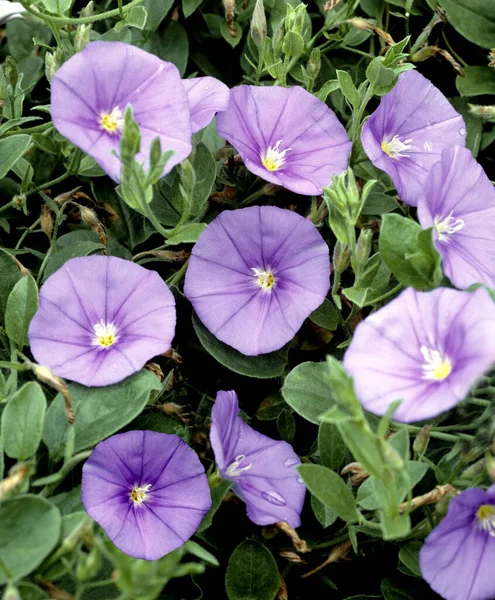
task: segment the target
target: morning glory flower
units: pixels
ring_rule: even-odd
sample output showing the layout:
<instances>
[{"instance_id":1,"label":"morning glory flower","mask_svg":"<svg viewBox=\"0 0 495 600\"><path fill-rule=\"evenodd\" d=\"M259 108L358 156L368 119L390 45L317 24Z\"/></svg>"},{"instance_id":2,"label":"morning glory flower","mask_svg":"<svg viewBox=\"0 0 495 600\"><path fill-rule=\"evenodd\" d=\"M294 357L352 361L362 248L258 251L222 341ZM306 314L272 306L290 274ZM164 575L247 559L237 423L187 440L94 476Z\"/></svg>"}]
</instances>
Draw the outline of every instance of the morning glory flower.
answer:
<instances>
[{"instance_id":1,"label":"morning glory flower","mask_svg":"<svg viewBox=\"0 0 495 600\"><path fill-rule=\"evenodd\" d=\"M71 259L46 280L40 291L39 307L30 324L28 334L32 353L38 363L50 368L55 375L67 378L87 386L103 386L115 383L140 370L149 359L168 350L174 337L176 317L174 297L158 274L134 263L119 258L96 255Z\"/></svg>"},{"instance_id":2,"label":"morning glory flower","mask_svg":"<svg viewBox=\"0 0 495 600\"><path fill-rule=\"evenodd\" d=\"M210 437L216 461L222 477L233 482L233 491L245 502L248 516L256 525L267 525L284 521L294 528L300 525L300 515L304 501L306 489L295 468L301 462L292 448L286 441L276 441L258 432L245 423L239 415L238 397L234 391L218 391L212 411L212 421Z\"/></svg>"},{"instance_id":3,"label":"morning glory flower","mask_svg":"<svg viewBox=\"0 0 495 600\"><path fill-rule=\"evenodd\" d=\"M307 219L291 211L269 206L256 206L232 211L223 211L201 234L193 249L186 276L184 291L204 325L220 340L247 355L257 355L277 350L293 338L305 320L324 300L330 285L329 249L314 225Z\"/></svg>"},{"instance_id":4,"label":"morning glory flower","mask_svg":"<svg viewBox=\"0 0 495 600\"><path fill-rule=\"evenodd\" d=\"M418 206L418 218L423 228L435 227L435 245L442 257L444 272L457 288L466 288L475 283L482 283L495 288L495 233L493 227L495 220L495 188L467 148L454 147L443 151L441 160L431 168L424 190L424 196L420 198Z\"/></svg>"},{"instance_id":5,"label":"morning glory flower","mask_svg":"<svg viewBox=\"0 0 495 600\"><path fill-rule=\"evenodd\" d=\"M437 527L429 534L420 552L420 565L422 574L433 590L447 600L493 600L495 596L495 579L492 574L495 561L495 486L491 486L487 491L477 488L468 489L451 500L447 514Z\"/></svg>"},{"instance_id":6,"label":"morning glory flower","mask_svg":"<svg viewBox=\"0 0 495 600\"><path fill-rule=\"evenodd\" d=\"M83 50L72 57L57 71L51 83L51 114L54 125L60 133L95 159L105 172L117 182L120 178L121 163L118 157L125 110L128 104L132 106L135 119L141 130L141 150L137 157L148 169L151 142L156 138L160 138L162 151L173 150L173 154L166 164L163 175L189 155L192 149L191 135L212 119L216 111L226 107L228 100L228 91L225 85L212 78L199 78L201 84L184 83L176 67L143 50L121 42L96 42L88 43Z\"/></svg>"},{"instance_id":7,"label":"morning glory flower","mask_svg":"<svg viewBox=\"0 0 495 600\"><path fill-rule=\"evenodd\" d=\"M322 193L322 188L328 186L333 176L343 172L347 167L351 144L344 128L327 105L301 87L286 88L277 86L261 87L242 85L231 90L229 110L217 114L217 131L238 150L248 170L266 180L300 194L309 195L318 195Z\"/></svg>"},{"instance_id":8,"label":"morning glory flower","mask_svg":"<svg viewBox=\"0 0 495 600\"><path fill-rule=\"evenodd\" d=\"M362 126L361 139L365 151L375 166L384 171L390 176L402 201L417 207L429 170L439 160L443 149L458 145L465 146L466 129L462 116L456 111L442 93L417 71L411 70L400 74L398 82L391 92L383 96L377 109Z\"/></svg>"},{"instance_id":9,"label":"morning glory flower","mask_svg":"<svg viewBox=\"0 0 495 600\"><path fill-rule=\"evenodd\" d=\"M128 555L139 559L156 560L181 546L194 534L211 505L211 499L208 482L204 469L196 453L178 436L150 431L130 431L109 437L97 445L83 467L82 482L82 502L87 512L105 531L115 546Z\"/></svg>"},{"instance_id":10,"label":"morning glory flower","mask_svg":"<svg viewBox=\"0 0 495 600\"><path fill-rule=\"evenodd\" d=\"M358 325L344 357L344 367L353 378L357 396L367 410L382 416L394 401L403 400L393 416L396 421L411 422L432 418L453 407L465 398L481 376L495 363L495 303L483 287L472 293L443 288L427 292L419 292L409 288L388 304L369 316Z\"/></svg>"}]
</instances>

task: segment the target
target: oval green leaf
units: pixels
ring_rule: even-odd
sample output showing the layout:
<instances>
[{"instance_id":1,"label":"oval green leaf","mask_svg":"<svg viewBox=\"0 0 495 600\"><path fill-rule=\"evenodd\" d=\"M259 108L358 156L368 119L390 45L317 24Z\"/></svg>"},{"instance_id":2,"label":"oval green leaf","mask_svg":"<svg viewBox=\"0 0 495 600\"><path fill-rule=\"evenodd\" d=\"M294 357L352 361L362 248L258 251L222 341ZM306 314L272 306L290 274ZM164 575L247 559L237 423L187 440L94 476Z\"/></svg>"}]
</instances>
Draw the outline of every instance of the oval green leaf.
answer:
<instances>
[{"instance_id":1,"label":"oval green leaf","mask_svg":"<svg viewBox=\"0 0 495 600\"><path fill-rule=\"evenodd\" d=\"M225 582L228 600L274 600L280 585L280 577L275 559L269 550L261 544L252 540L246 540L236 548L230 558L227 569Z\"/></svg>"}]
</instances>

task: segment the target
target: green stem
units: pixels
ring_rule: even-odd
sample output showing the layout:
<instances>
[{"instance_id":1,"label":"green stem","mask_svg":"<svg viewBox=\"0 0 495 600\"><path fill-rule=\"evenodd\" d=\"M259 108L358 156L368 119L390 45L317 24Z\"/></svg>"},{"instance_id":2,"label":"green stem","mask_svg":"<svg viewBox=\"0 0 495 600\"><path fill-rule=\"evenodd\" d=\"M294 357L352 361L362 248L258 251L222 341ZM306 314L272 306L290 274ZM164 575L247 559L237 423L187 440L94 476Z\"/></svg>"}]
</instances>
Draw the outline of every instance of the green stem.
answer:
<instances>
[{"instance_id":1,"label":"green stem","mask_svg":"<svg viewBox=\"0 0 495 600\"><path fill-rule=\"evenodd\" d=\"M17 198L13 198L10 202L5 205L0 207L0 213L8 209L15 206L17 202Z\"/></svg>"},{"instance_id":2,"label":"green stem","mask_svg":"<svg viewBox=\"0 0 495 600\"><path fill-rule=\"evenodd\" d=\"M62 175L50 181L40 185L26 192L25 196L28 196L43 190L54 186L62 182L69 177L74 174L76 174L79 169L80 164L82 156L82 151L78 148L76 148L72 155L71 160L68 167L66 172Z\"/></svg>"},{"instance_id":3,"label":"green stem","mask_svg":"<svg viewBox=\"0 0 495 600\"><path fill-rule=\"evenodd\" d=\"M98 14L85 17L73 18L57 17L44 14L28 5L24 2L21 2L25 10L39 19L49 24L66 25L75 25L88 24L103 20L120 16L120 8L115 9ZM143 3L145 0L132 0L130 3L122 7L122 11L124 15L134 7Z\"/></svg>"},{"instance_id":4,"label":"green stem","mask_svg":"<svg viewBox=\"0 0 495 600\"><path fill-rule=\"evenodd\" d=\"M167 285L170 287L174 285L176 285L180 282L187 270L189 259L188 259L181 267L171 278L167 280Z\"/></svg>"},{"instance_id":5,"label":"green stem","mask_svg":"<svg viewBox=\"0 0 495 600\"><path fill-rule=\"evenodd\" d=\"M60 479L55 482L51 484L46 485L40 492L40 496L47 497L55 490L62 481L72 470L76 466L82 461L88 458L91 454L92 450L81 452L73 456L70 460L65 463L60 471Z\"/></svg>"},{"instance_id":6,"label":"green stem","mask_svg":"<svg viewBox=\"0 0 495 600\"><path fill-rule=\"evenodd\" d=\"M255 85L258 86L260 81L260 79L263 69L263 44L259 49L258 63L256 69L255 81Z\"/></svg>"},{"instance_id":7,"label":"green stem","mask_svg":"<svg viewBox=\"0 0 495 600\"><path fill-rule=\"evenodd\" d=\"M454 435L446 433L439 431L433 430L428 434L433 438L440 439L446 441L456 442L460 439L471 441L475 437L467 434L460 433L459 435ZM424 428L416 426L400 424L401 425L392 423L392 427L397 431L401 428L406 428L409 432L414 433L420 432Z\"/></svg>"},{"instance_id":8,"label":"green stem","mask_svg":"<svg viewBox=\"0 0 495 600\"><path fill-rule=\"evenodd\" d=\"M53 126L52 122L49 122L28 128L20 128L6 132L3 137L7 137L15 135L24 134L43 133L54 127Z\"/></svg>"},{"instance_id":9,"label":"green stem","mask_svg":"<svg viewBox=\"0 0 495 600\"><path fill-rule=\"evenodd\" d=\"M438 13L436 11L432 18L415 41L410 50L410 55L412 55L417 51L425 44L426 44L433 28L442 20Z\"/></svg>"},{"instance_id":10,"label":"green stem","mask_svg":"<svg viewBox=\"0 0 495 600\"><path fill-rule=\"evenodd\" d=\"M119 15L121 19L124 19L125 15L124 16L123 4L123 0L118 0L118 5Z\"/></svg>"},{"instance_id":11,"label":"green stem","mask_svg":"<svg viewBox=\"0 0 495 600\"><path fill-rule=\"evenodd\" d=\"M364 304L363 304L361 308L364 308L368 306L376 305L377 303L387 299L392 296L403 288L403 284L399 284L391 290L379 297L374 299L371 301Z\"/></svg>"},{"instance_id":12,"label":"green stem","mask_svg":"<svg viewBox=\"0 0 495 600\"><path fill-rule=\"evenodd\" d=\"M41 218L38 218L31 226L24 231L20 238L15 247L16 250L20 248L23 242L27 236L28 235L35 229L39 226L41 222Z\"/></svg>"}]
</instances>

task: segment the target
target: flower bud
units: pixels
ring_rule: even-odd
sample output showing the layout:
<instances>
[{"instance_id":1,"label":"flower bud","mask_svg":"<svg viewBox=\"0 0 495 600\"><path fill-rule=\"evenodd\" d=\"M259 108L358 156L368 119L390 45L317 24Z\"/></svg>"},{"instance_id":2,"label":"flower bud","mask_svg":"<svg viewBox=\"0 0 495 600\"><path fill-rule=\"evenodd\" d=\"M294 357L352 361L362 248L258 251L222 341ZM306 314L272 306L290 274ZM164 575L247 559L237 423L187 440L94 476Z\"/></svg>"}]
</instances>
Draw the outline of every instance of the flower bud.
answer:
<instances>
[{"instance_id":1,"label":"flower bud","mask_svg":"<svg viewBox=\"0 0 495 600\"><path fill-rule=\"evenodd\" d=\"M193 167L191 163L187 158L180 163L181 179L182 184L186 192L189 196L193 193L196 183L196 175Z\"/></svg>"},{"instance_id":2,"label":"flower bud","mask_svg":"<svg viewBox=\"0 0 495 600\"><path fill-rule=\"evenodd\" d=\"M430 432L433 426L425 425L422 429L417 435L413 443L413 451L416 453L421 455L425 453L428 446L430 437Z\"/></svg>"},{"instance_id":3,"label":"flower bud","mask_svg":"<svg viewBox=\"0 0 495 600\"><path fill-rule=\"evenodd\" d=\"M18 589L11 581L7 586L2 596L2 600L22 600L22 598Z\"/></svg>"},{"instance_id":4,"label":"flower bud","mask_svg":"<svg viewBox=\"0 0 495 600\"><path fill-rule=\"evenodd\" d=\"M366 263L369 258L371 252L371 248L373 235L373 231L370 229L362 229L360 235L357 242L354 254L354 264L355 274L359 276L363 273Z\"/></svg>"},{"instance_id":5,"label":"flower bud","mask_svg":"<svg viewBox=\"0 0 495 600\"><path fill-rule=\"evenodd\" d=\"M311 52L310 56L308 61L307 68L308 77L314 82L320 71L321 67L321 53L319 48L314 48Z\"/></svg>"},{"instance_id":6,"label":"flower bud","mask_svg":"<svg viewBox=\"0 0 495 600\"><path fill-rule=\"evenodd\" d=\"M486 106L482 106L469 104L470 113L479 118L491 122L495 122L495 105Z\"/></svg>"},{"instance_id":7,"label":"flower bud","mask_svg":"<svg viewBox=\"0 0 495 600\"><path fill-rule=\"evenodd\" d=\"M462 474L462 478L473 480L477 479L485 474L487 465L485 458L481 458L481 459L477 461L465 469Z\"/></svg>"},{"instance_id":8,"label":"flower bud","mask_svg":"<svg viewBox=\"0 0 495 600\"><path fill-rule=\"evenodd\" d=\"M304 40L302 36L298 33L294 31L288 31L285 36L283 42L282 49L286 56L290 58L300 56L304 51Z\"/></svg>"},{"instance_id":9,"label":"flower bud","mask_svg":"<svg viewBox=\"0 0 495 600\"><path fill-rule=\"evenodd\" d=\"M263 0L256 0L256 2L251 22L250 34L257 48L261 49L267 36L267 25L265 13L264 8Z\"/></svg>"},{"instance_id":10,"label":"flower bud","mask_svg":"<svg viewBox=\"0 0 495 600\"><path fill-rule=\"evenodd\" d=\"M48 81L51 82L56 72L62 65L64 61L64 55L62 50L59 46L55 51L51 52L47 52L45 55L45 75Z\"/></svg>"},{"instance_id":11,"label":"flower bud","mask_svg":"<svg viewBox=\"0 0 495 600\"><path fill-rule=\"evenodd\" d=\"M350 246L341 242L342 241L337 240L334 248L333 259L333 263L335 271L342 273L347 269L350 264L351 253Z\"/></svg>"}]
</instances>

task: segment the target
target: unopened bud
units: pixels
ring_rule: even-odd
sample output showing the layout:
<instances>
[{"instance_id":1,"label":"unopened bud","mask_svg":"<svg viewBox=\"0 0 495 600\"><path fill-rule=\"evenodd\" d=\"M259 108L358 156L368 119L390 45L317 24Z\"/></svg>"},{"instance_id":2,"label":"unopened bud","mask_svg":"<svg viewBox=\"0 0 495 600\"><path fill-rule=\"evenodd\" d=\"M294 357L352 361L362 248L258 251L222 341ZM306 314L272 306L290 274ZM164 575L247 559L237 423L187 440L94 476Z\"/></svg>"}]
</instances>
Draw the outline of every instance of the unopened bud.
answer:
<instances>
[{"instance_id":1,"label":"unopened bud","mask_svg":"<svg viewBox=\"0 0 495 600\"><path fill-rule=\"evenodd\" d=\"M186 192L190 195L194 190L196 182L196 175L193 167L191 163L187 158L180 163L181 177L182 184Z\"/></svg>"},{"instance_id":2,"label":"unopened bud","mask_svg":"<svg viewBox=\"0 0 495 600\"><path fill-rule=\"evenodd\" d=\"M288 58L300 56L304 51L304 40L302 36L297 32L291 30L286 33L283 41L282 48L283 52Z\"/></svg>"},{"instance_id":3,"label":"unopened bud","mask_svg":"<svg viewBox=\"0 0 495 600\"><path fill-rule=\"evenodd\" d=\"M274 33L272 43L274 60L276 61L280 57L285 34L283 24L283 22L281 22Z\"/></svg>"},{"instance_id":4,"label":"unopened bud","mask_svg":"<svg viewBox=\"0 0 495 600\"><path fill-rule=\"evenodd\" d=\"M370 229L362 229L357 242L354 254L354 266L356 273L358 276L362 274L364 270L366 263L369 258L371 252L371 248L373 235L373 231Z\"/></svg>"},{"instance_id":5,"label":"unopened bud","mask_svg":"<svg viewBox=\"0 0 495 600\"><path fill-rule=\"evenodd\" d=\"M370 22L363 18L357 17L346 20L348 21L345 22L348 23L354 27L361 30L368 31L373 31L375 26L374 24Z\"/></svg>"},{"instance_id":6,"label":"unopened bud","mask_svg":"<svg viewBox=\"0 0 495 600\"><path fill-rule=\"evenodd\" d=\"M491 122L495 122L495 105L488 106L484 106L476 105L469 104L470 113L479 118Z\"/></svg>"},{"instance_id":7,"label":"unopened bud","mask_svg":"<svg viewBox=\"0 0 495 600\"><path fill-rule=\"evenodd\" d=\"M91 0L87 5L87 6L83 8L80 12L80 17L86 17L93 16L95 13L93 0Z\"/></svg>"},{"instance_id":8,"label":"unopened bud","mask_svg":"<svg viewBox=\"0 0 495 600\"><path fill-rule=\"evenodd\" d=\"M78 26L74 38L74 48L76 52L80 51L89 43L90 39L90 35L92 28L92 23L88 24L83 24Z\"/></svg>"},{"instance_id":9,"label":"unopened bud","mask_svg":"<svg viewBox=\"0 0 495 600\"><path fill-rule=\"evenodd\" d=\"M399 470L403 469L405 466L403 460L397 451L393 448L391 444L385 442L382 446L383 454L385 462L389 465L394 469Z\"/></svg>"},{"instance_id":10,"label":"unopened bud","mask_svg":"<svg viewBox=\"0 0 495 600\"><path fill-rule=\"evenodd\" d=\"M44 204L41 211L41 227L43 231L47 236L50 241L53 230L54 226L54 222L52 213L51 209L48 204Z\"/></svg>"},{"instance_id":11,"label":"unopened bud","mask_svg":"<svg viewBox=\"0 0 495 600\"><path fill-rule=\"evenodd\" d=\"M350 264L351 254L351 250L349 245L337 240L334 248L333 259L333 263L335 271L342 273L347 269Z\"/></svg>"},{"instance_id":12,"label":"unopened bud","mask_svg":"<svg viewBox=\"0 0 495 600\"><path fill-rule=\"evenodd\" d=\"M8 55L5 61L5 73L8 80L14 89L18 80L19 74L17 66L15 61L12 56Z\"/></svg>"},{"instance_id":13,"label":"unopened bud","mask_svg":"<svg viewBox=\"0 0 495 600\"><path fill-rule=\"evenodd\" d=\"M492 481L495 481L495 459L492 455L488 454L486 458L486 470L488 474Z\"/></svg>"},{"instance_id":14,"label":"unopened bud","mask_svg":"<svg viewBox=\"0 0 495 600\"><path fill-rule=\"evenodd\" d=\"M428 59L436 53L435 48L431 46L427 46L422 48L413 54L410 59L412 63L422 62Z\"/></svg>"},{"instance_id":15,"label":"unopened bud","mask_svg":"<svg viewBox=\"0 0 495 600\"><path fill-rule=\"evenodd\" d=\"M308 77L313 81L317 78L321 68L321 53L318 48L314 48L311 52L310 56L308 61L307 68Z\"/></svg>"},{"instance_id":16,"label":"unopened bud","mask_svg":"<svg viewBox=\"0 0 495 600\"><path fill-rule=\"evenodd\" d=\"M491 67L495 67L495 49L491 49L488 55L488 59L489 61L488 66Z\"/></svg>"},{"instance_id":17,"label":"unopened bud","mask_svg":"<svg viewBox=\"0 0 495 600\"><path fill-rule=\"evenodd\" d=\"M483 476L486 471L486 461L484 457L471 465L464 470L462 474L463 478L472 480L477 479L481 476Z\"/></svg>"},{"instance_id":18,"label":"unopened bud","mask_svg":"<svg viewBox=\"0 0 495 600\"><path fill-rule=\"evenodd\" d=\"M47 52L45 55L45 76L50 83L54 76L57 71L62 65L64 61L64 55L62 50L59 46L55 51L51 52Z\"/></svg>"},{"instance_id":19,"label":"unopened bud","mask_svg":"<svg viewBox=\"0 0 495 600\"><path fill-rule=\"evenodd\" d=\"M18 210L22 210L25 208L26 204L26 196L23 194L18 194L13 197L13 206Z\"/></svg>"},{"instance_id":20,"label":"unopened bud","mask_svg":"<svg viewBox=\"0 0 495 600\"><path fill-rule=\"evenodd\" d=\"M251 22L250 34L255 44L258 49L262 48L265 40L267 36L267 25L265 13L264 8L263 0L256 0L256 2Z\"/></svg>"},{"instance_id":21,"label":"unopened bud","mask_svg":"<svg viewBox=\"0 0 495 600\"><path fill-rule=\"evenodd\" d=\"M425 425L422 429L417 435L413 443L413 451L421 456L425 453L428 446L430 437L430 432L433 426Z\"/></svg>"},{"instance_id":22,"label":"unopened bud","mask_svg":"<svg viewBox=\"0 0 495 600\"><path fill-rule=\"evenodd\" d=\"M22 600L22 598L18 589L13 583L9 583L6 588L2 596L2 600Z\"/></svg>"}]
</instances>

